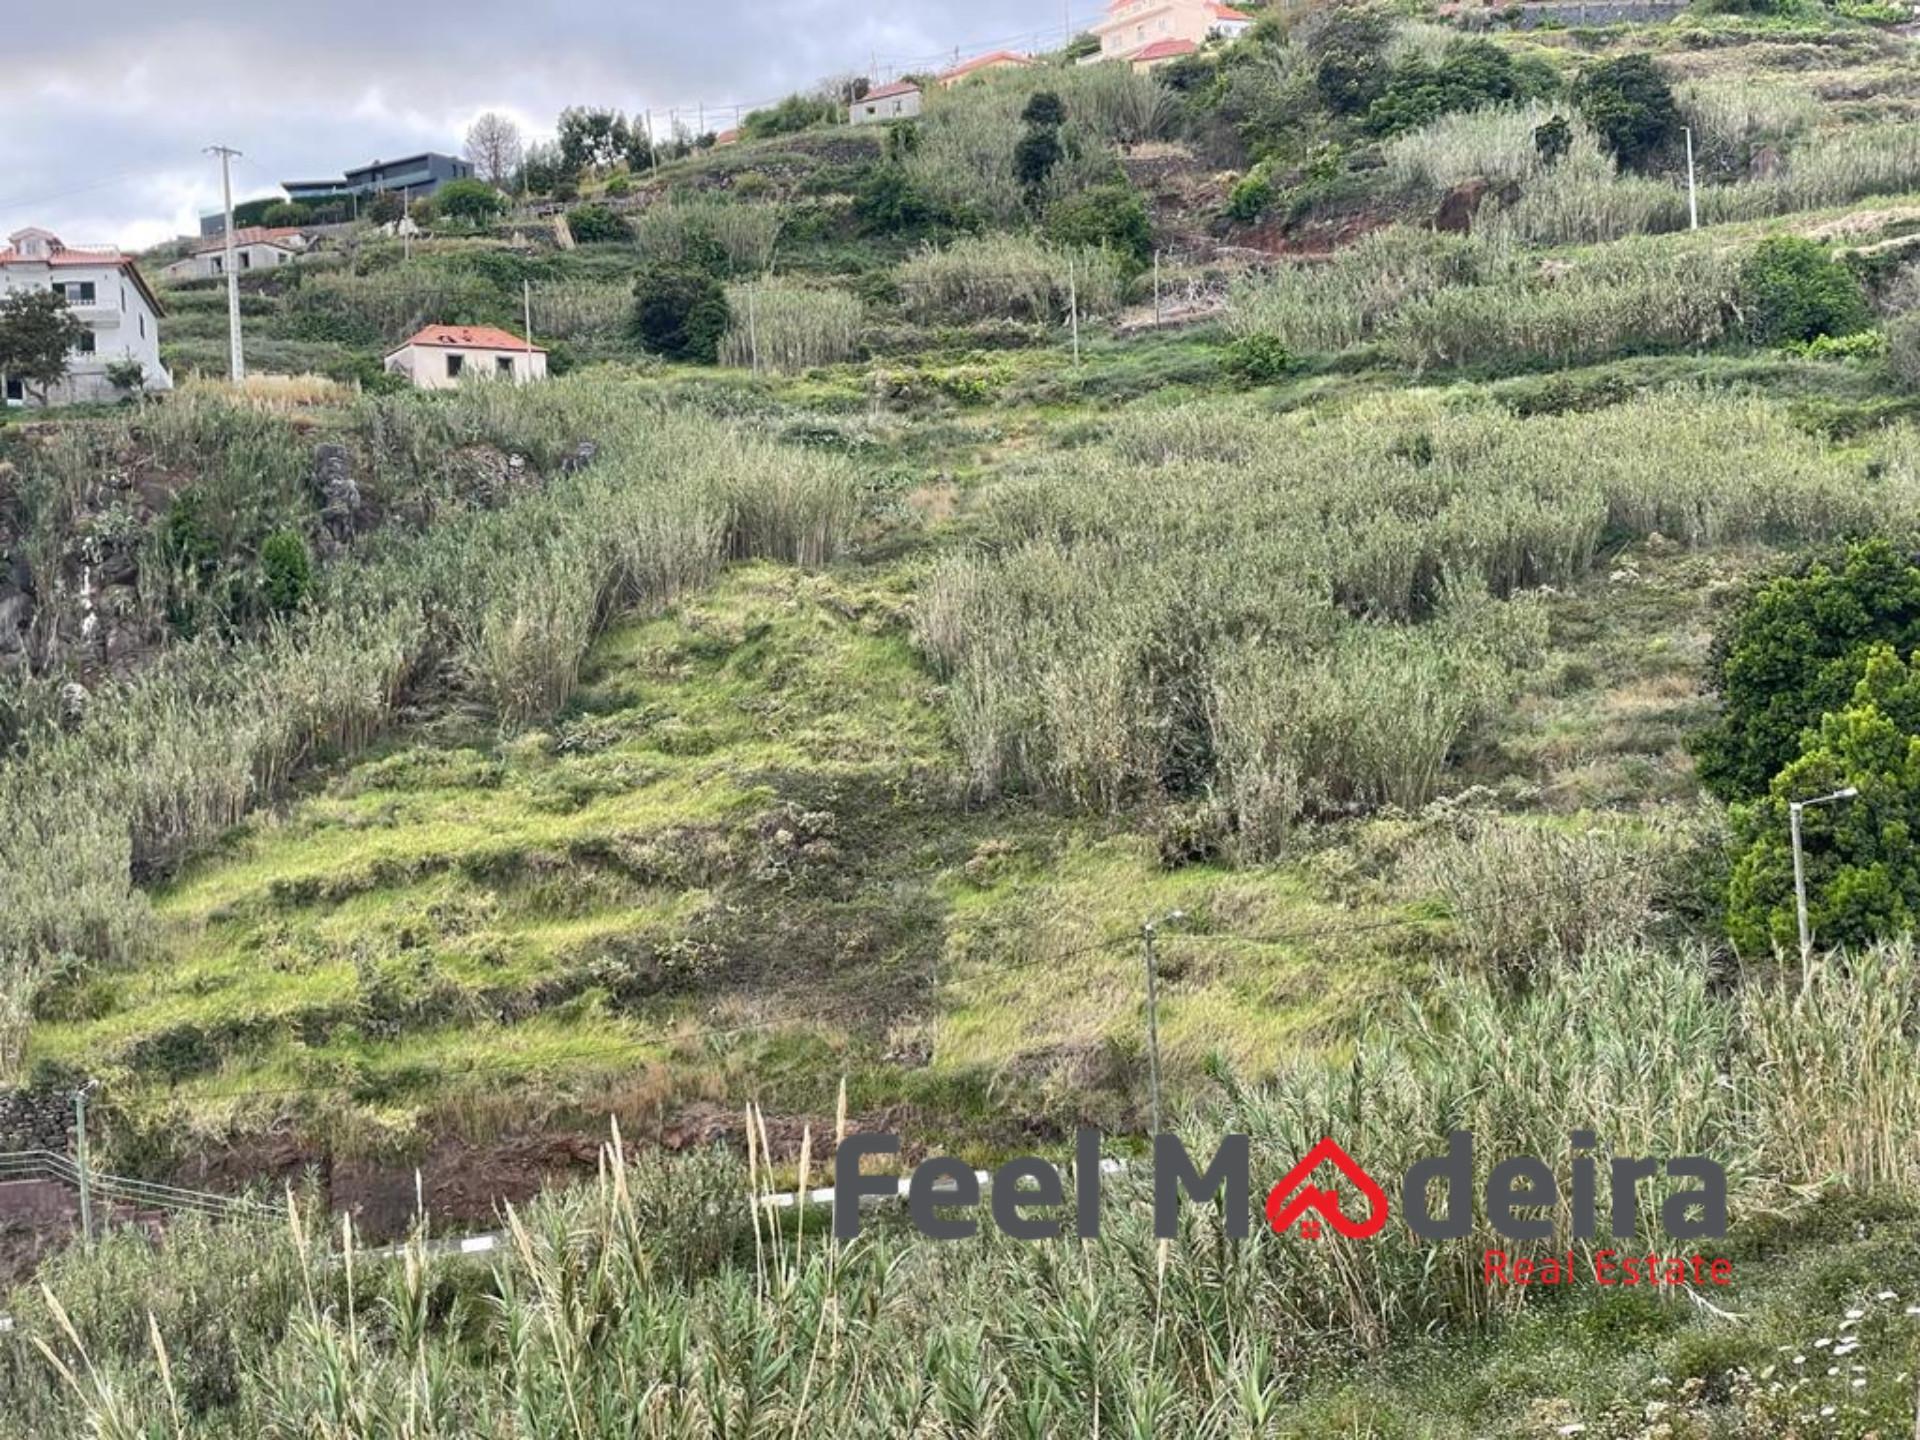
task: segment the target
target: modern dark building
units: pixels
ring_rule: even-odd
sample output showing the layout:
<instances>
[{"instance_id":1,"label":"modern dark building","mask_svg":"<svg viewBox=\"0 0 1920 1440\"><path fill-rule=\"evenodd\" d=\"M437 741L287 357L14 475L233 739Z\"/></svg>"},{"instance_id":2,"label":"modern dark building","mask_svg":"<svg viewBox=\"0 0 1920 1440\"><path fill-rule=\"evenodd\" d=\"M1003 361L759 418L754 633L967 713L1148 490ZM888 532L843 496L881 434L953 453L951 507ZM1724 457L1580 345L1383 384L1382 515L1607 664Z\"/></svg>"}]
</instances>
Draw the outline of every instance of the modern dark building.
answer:
<instances>
[{"instance_id":1,"label":"modern dark building","mask_svg":"<svg viewBox=\"0 0 1920 1440\"><path fill-rule=\"evenodd\" d=\"M392 161L377 161L346 173L342 179L282 183L291 202L320 206L390 191L404 192L411 200L431 196L448 182L473 176L473 166L466 160L431 152Z\"/></svg>"}]
</instances>

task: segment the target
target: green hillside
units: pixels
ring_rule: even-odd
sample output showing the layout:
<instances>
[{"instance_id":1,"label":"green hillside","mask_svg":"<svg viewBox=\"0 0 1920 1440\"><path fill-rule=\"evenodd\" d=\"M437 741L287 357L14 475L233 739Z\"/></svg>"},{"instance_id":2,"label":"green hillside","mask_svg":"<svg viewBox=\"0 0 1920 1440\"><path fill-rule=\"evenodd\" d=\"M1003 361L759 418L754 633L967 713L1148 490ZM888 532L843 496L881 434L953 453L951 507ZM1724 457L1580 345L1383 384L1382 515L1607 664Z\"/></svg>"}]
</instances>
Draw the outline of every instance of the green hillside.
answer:
<instances>
[{"instance_id":1,"label":"green hillside","mask_svg":"<svg viewBox=\"0 0 1920 1440\"><path fill-rule=\"evenodd\" d=\"M7 1307L74 1369L0 1345L22 1434L888 1434L1890 1436L1912 1423L1920 893L1920 562L1920 60L1891 12L1807 1L1590 30L1312 6L1149 74L1057 58L935 94L917 125L855 132L803 97L755 118L741 144L533 162L491 220L422 213L423 237L340 232L242 292L255 384L224 385L225 294L200 282L167 289L171 398L0 429L0 611L27 617L0 662L0 1080L42 1100L92 1082L98 1163L162 1181L308 1186L293 1226L128 1233L61 1257ZM1384 1176L1475 1132L1477 1163L1537 1154L1560 1176L1577 1133L1613 1156L1708 1154L1727 1170L1735 1284L1723 1290L1528 1292L1488 1280L1489 1201L1465 1237L1233 1241L1218 1206L1192 1205L1176 1241L1148 1233L1148 1133L1156 1108L1195 1141L1250 1134L1258 1180L1330 1134ZM849 1246L749 1194L815 1182L847 1128L901 1133L909 1157L1066 1156L1081 1125L1119 1158L1103 1241L925 1243L892 1217ZM424 322L519 325L529 305L555 379L417 395L379 364ZM437 1228L509 1224L498 1258L336 1265L343 1181L421 1197ZM1813 945L1799 955L1786 807L1819 797L1804 826Z\"/></svg>"}]
</instances>

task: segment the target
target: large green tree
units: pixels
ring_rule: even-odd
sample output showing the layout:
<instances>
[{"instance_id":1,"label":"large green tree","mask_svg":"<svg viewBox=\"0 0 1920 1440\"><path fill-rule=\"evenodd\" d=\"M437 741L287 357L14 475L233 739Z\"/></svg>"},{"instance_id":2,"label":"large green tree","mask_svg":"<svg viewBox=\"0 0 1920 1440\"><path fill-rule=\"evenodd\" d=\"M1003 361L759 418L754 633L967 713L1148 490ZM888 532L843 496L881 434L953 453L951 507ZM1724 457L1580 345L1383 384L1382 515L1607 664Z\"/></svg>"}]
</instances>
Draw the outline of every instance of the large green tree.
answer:
<instances>
[{"instance_id":1,"label":"large green tree","mask_svg":"<svg viewBox=\"0 0 1920 1440\"><path fill-rule=\"evenodd\" d=\"M1680 137L1684 124L1675 98L1663 73L1647 55L1629 55L1588 65L1577 77L1572 92L1576 104L1621 165L1634 170L1652 169Z\"/></svg>"},{"instance_id":2,"label":"large green tree","mask_svg":"<svg viewBox=\"0 0 1920 1440\"><path fill-rule=\"evenodd\" d=\"M44 403L52 387L68 375L71 356L91 331L72 313L64 296L54 290L16 290L0 301L0 376L19 380Z\"/></svg>"},{"instance_id":3,"label":"large green tree","mask_svg":"<svg viewBox=\"0 0 1920 1440\"><path fill-rule=\"evenodd\" d=\"M687 263L657 261L644 266L637 274L632 328L636 339L649 351L671 359L711 364L717 360L719 346L731 318L724 287L712 271Z\"/></svg>"},{"instance_id":4,"label":"large green tree","mask_svg":"<svg viewBox=\"0 0 1920 1440\"><path fill-rule=\"evenodd\" d=\"M1825 717L1801 755L1775 777L1766 798L1735 809L1736 833L1743 847L1729 883L1729 935L1744 954L1760 954L1773 947L1790 952L1798 943L1790 835L1790 804L1854 787L1857 798L1803 812L1803 843L1810 919L1816 939L1824 946L1856 946L1911 931L1920 907L1920 666L1902 661L1892 647L1881 644L1869 650L1862 677L1848 706Z\"/></svg>"},{"instance_id":5,"label":"large green tree","mask_svg":"<svg viewBox=\"0 0 1920 1440\"><path fill-rule=\"evenodd\" d=\"M1847 704L1863 675L1869 649L1876 643L1890 644L1903 655L1920 648L1920 571L1909 554L1883 538L1853 546L1840 563L1818 562L1800 573L1774 577L1732 610L1716 638L1713 683L1721 698L1721 716L1693 742L1702 780L1716 796L1731 801L1763 796L1778 773L1800 755L1804 733Z\"/></svg>"}]
</instances>

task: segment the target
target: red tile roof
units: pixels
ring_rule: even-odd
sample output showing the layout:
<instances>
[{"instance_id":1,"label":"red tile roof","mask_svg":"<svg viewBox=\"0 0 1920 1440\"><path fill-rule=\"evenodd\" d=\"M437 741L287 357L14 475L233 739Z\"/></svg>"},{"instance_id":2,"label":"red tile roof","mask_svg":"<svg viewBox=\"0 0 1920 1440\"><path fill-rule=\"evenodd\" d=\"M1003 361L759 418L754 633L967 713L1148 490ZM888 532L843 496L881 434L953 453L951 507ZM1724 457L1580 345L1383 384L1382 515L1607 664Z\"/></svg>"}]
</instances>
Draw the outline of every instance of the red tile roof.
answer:
<instances>
[{"instance_id":1,"label":"red tile roof","mask_svg":"<svg viewBox=\"0 0 1920 1440\"><path fill-rule=\"evenodd\" d=\"M79 249L62 246L41 257L28 257L10 248L0 250L0 267L18 264L56 266L107 266L121 270L133 281L157 316L164 316L166 312L132 258L116 249Z\"/></svg>"},{"instance_id":2,"label":"red tile roof","mask_svg":"<svg viewBox=\"0 0 1920 1440\"><path fill-rule=\"evenodd\" d=\"M1254 17L1229 5L1216 3L1211 6L1212 14L1215 19L1227 21L1242 21L1251 23Z\"/></svg>"},{"instance_id":3,"label":"red tile roof","mask_svg":"<svg viewBox=\"0 0 1920 1440\"><path fill-rule=\"evenodd\" d=\"M1000 50L969 59L942 73L938 78L944 81L959 78L985 67L997 64L1012 64L1025 66L1031 63L1030 57L1006 50Z\"/></svg>"},{"instance_id":4,"label":"red tile roof","mask_svg":"<svg viewBox=\"0 0 1920 1440\"><path fill-rule=\"evenodd\" d=\"M14 264L77 265L132 265L131 258L116 249L87 250L62 248L40 257L29 257L9 248L0 250L0 265Z\"/></svg>"},{"instance_id":5,"label":"red tile roof","mask_svg":"<svg viewBox=\"0 0 1920 1440\"><path fill-rule=\"evenodd\" d=\"M901 80L869 91L863 98L864 101L872 101L896 97L908 94L917 94L921 91L919 85L911 81Z\"/></svg>"},{"instance_id":6,"label":"red tile roof","mask_svg":"<svg viewBox=\"0 0 1920 1440\"><path fill-rule=\"evenodd\" d=\"M546 353L544 347L530 346L527 341L504 330L486 326L456 326L430 325L420 330L395 351L412 346L444 348L465 348L522 352Z\"/></svg>"},{"instance_id":7,"label":"red tile roof","mask_svg":"<svg viewBox=\"0 0 1920 1440\"><path fill-rule=\"evenodd\" d=\"M303 235L303 231L298 227L270 227L254 226L235 229L234 240L236 245L268 244L286 248L294 248L283 244L286 240ZM204 239L194 247L194 254L203 254L224 249L225 242L224 236L216 235Z\"/></svg>"},{"instance_id":8,"label":"red tile roof","mask_svg":"<svg viewBox=\"0 0 1920 1440\"><path fill-rule=\"evenodd\" d=\"M1167 39L1154 42L1126 57L1131 62L1151 62L1196 53L1199 48L1195 42L1185 39Z\"/></svg>"}]
</instances>

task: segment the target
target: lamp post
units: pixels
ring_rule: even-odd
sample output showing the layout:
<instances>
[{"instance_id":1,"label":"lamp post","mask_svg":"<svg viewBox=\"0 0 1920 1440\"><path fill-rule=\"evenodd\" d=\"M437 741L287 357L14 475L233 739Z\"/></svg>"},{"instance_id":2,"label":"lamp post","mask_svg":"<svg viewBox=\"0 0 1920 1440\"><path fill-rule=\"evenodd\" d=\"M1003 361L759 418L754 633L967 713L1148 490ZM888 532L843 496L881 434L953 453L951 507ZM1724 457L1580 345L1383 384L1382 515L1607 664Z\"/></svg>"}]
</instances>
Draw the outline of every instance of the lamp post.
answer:
<instances>
[{"instance_id":1,"label":"lamp post","mask_svg":"<svg viewBox=\"0 0 1920 1440\"><path fill-rule=\"evenodd\" d=\"M1812 939L1809 919L1802 848L1802 814L1808 808L1856 798L1859 792L1856 787L1847 787L1828 795L1805 801L1790 802L1790 827L1799 943L1803 968L1811 959Z\"/></svg>"},{"instance_id":2,"label":"lamp post","mask_svg":"<svg viewBox=\"0 0 1920 1440\"><path fill-rule=\"evenodd\" d=\"M1159 924L1179 924L1186 919L1185 911L1173 910L1159 922L1149 920L1141 926L1145 967L1149 1050L1152 1136L1161 1134L1162 1117L1159 1049L1157 1019L1157 960L1155 942Z\"/></svg>"}]
</instances>

